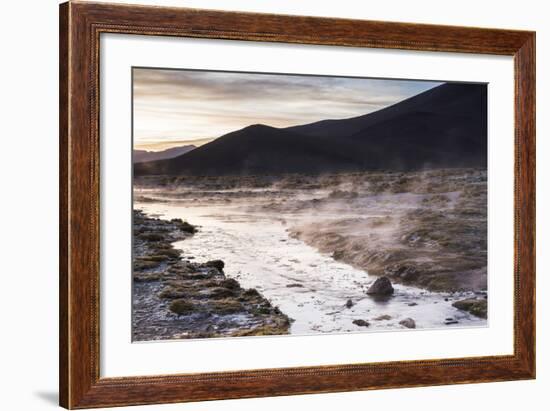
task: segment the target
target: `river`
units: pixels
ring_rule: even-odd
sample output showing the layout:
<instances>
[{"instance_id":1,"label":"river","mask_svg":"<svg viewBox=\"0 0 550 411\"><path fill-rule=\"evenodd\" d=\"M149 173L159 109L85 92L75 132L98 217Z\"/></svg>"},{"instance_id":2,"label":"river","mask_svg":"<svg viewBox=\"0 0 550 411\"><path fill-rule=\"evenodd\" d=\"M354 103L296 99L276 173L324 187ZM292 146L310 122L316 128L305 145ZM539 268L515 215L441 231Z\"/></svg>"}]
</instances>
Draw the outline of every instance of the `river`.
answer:
<instances>
[{"instance_id":1,"label":"river","mask_svg":"<svg viewBox=\"0 0 550 411\"><path fill-rule=\"evenodd\" d=\"M293 222L293 216L267 213L245 213L242 208L229 205L182 202L135 202L134 207L142 210L149 215L167 219L180 218L198 226L199 230L193 237L174 243L174 247L183 250L182 258L200 262L216 259L225 261L225 276L237 279L244 288L255 288L286 314L294 320L290 332L295 335L368 331L403 330L399 322L406 318L414 319L417 329L485 326L488 322L452 307L453 302L473 295L473 293L435 293L414 287L394 284L395 292L392 297L384 299L367 296L366 291L376 278L364 271L335 260L329 255L324 255L302 241L289 236L288 228ZM354 324L353 320L364 320L371 324L367 327ZM349 299L353 305L349 308L345 305Z\"/></svg>"}]
</instances>

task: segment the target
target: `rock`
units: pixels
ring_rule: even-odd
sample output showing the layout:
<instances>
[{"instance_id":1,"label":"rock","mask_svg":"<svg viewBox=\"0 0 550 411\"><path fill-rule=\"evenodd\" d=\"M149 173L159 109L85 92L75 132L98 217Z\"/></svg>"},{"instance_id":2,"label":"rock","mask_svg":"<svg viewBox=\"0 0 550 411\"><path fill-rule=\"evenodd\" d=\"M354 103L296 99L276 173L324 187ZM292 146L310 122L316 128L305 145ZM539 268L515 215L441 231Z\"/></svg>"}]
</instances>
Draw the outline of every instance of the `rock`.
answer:
<instances>
[{"instance_id":1,"label":"rock","mask_svg":"<svg viewBox=\"0 0 550 411\"><path fill-rule=\"evenodd\" d=\"M199 295L204 296L213 299L221 299L230 297L234 297L236 293L236 290L223 287L214 287L200 293L202 294Z\"/></svg>"},{"instance_id":2,"label":"rock","mask_svg":"<svg viewBox=\"0 0 550 411\"><path fill-rule=\"evenodd\" d=\"M388 277L380 277L371 285L367 291L367 294L374 295L391 295L394 293L394 289Z\"/></svg>"},{"instance_id":3,"label":"rock","mask_svg":"<svg viewBox=\"0 0 550 411\"><path fill-rule=\"evenodd\" d=\"M189 227L181 220L168 221L146 217L141 212L134 212L134 253L133 276L136 283L155 282L153 286L137 285L134 291L138 297L136 316L137 327L133 330L132 337L139 341L147 341L156 339L228 337L235 332L254 330L254 335L277 335L289 333L290 320L279 308L275 307L255 289L244 290L240 285L238 279L226 277L222 271L225 265L223 261L214 259L198 263L190 262L192 256L185 256L186 260L181 259L181 252L172 246L173 242L189 238L190 234L183 231ZM165 322L165 314L174 321ZM154 304L149 304L150 296L154 297Z\"/></svg>"},{"instance_id":4,"label":"rock","mask_svg":"<svg viewBox=\"0 0 550 411\"><path fill-rule=\"evenodd\" d=\"M240 285L238 281L232 278L230 278L223 280L220 284L220 286L227 288L227 289L236 290L240 288Z\"/></svg>"},{"instance_id":5,"label":"rock","mask_svg":"<svg viewBox=\"0 0 550 411\"><path fill-rule=\"evenodd\" d=\"M187 294L184 290L171 286L166 286L158 295L159 298L170 299L180 299L189 295Z\"/></svg>"},{"instance_id":6,"label":"rock","mask_svg":"<svg viewBox=\"0 0 550 411\"><path fill-rule=\"evenodd\" d=\"M257 298L261 298L261 294L256 289L252 288L248 289L243 292L243 296L250 299Z\"/></svg>"},{"instance_id":7,"label":"rock","mask_svg":"<svg viewBox=\"0 0 550 411\"><path fill-rule=\"evenodd\" d=\"M413 281L417 279L419 275L416 267L409 265L402 265L397 264L386 267L383 272L389 276L397 277L406 282Z\"/></svg>"},{"instance_id":8,"label":"rock","mask_svg":"<svg viewBox=\"0 0 550 411\"><path fill-rule=\"evenodd\" d=\"M208 267L212 267L217 269L221 272L223 271L225 264L222 260L212 260L205 263L204 266Z\"/></svg>"},{"instance_id":9,"label":"rock","mask_svg":"<svg viewBox=\"0 0 550 411\"><path fill-rule=\"evenodd\" d=\"M164 235L152 232L153 233L143 233L138 235L139 238L143 240L149 241L156 242L164 240Z\"/></svg>"},{"instance_id":10,"label":"rock","mask_svg":"<svg viewBox=\"0 0 550 411\"><path fill-rule=\"evenodd\" d=\"M339 260L343 259L344 255L344 251L340 250L337 250L332 253L332 258L335 260Z\"/></svg>"},{"instance_id":11,"label":"rock","mask_svg":"<svg viewBox=\"0 0 550 411\"><path fill-rule=\"evenodd\" d=\"M149 261L136 258L133 265L134 271L140 271L147 270L155 268L160 265L160 263L156 261Z\"/></svg>"},{"instance_id":12,"label":"rock","mask_svg":"<svg viewBox=\"0 0 550 411\"><path fill-rule=\"evenodd\" d=\"M229 298L218 300L213 300L209 301L208 306L208 310L213 313L219 315L225 315L234 314L242 311L243 307L240 302ZM267 311L266 314L270 314Z\"/></svg>"},{"instance_id":13,"label":"rock","mask_svg":"<svg viewBox=\"0 0 550 411\"><path fill-rule=\"evenodd\" d=\"M452 319L453 320L447 320L445 321L445 325L457 324L460 323L456 320Z\"/></svg>"},{"instance_id":14,"label":"rock","mask_svg":"<svg viewBox=\"0 0 550 411\"><path fill-rule=\"evenodd\" d=\"M183 299L177 299L172 301L169 307L170 310L175 313L179 315L187 315L192 313L197 310L196 309L195 305Z\"/></svg>"},{"instance_id":15,"label":"rock","mask_svg":"<svg viewBox=\"0 0 550 411\"><path fill-rule=\"evenodd\" d=\"M169 221L175 224L176 224L181 231L192 234L196 233L197 230L196 227L183 220L179 218L176 218Z\"/></svg>"},{"instance_id":16,"label":"rock","mask_svg":"<svg viewBox=\"0 0 550 411\"><path fill-rule=\"evenodd\" d=\"M362 327L366 327L370 326L370 323L364 320L360 319L356 320L352 320L354 321L352 323L358 326Z\"/></svg>"},{"instance_id":17,"label":"rock","mask_svg":"<svg viewBox=\"0 0 550 411\"><path fill-rule=\"evenodd\" d=\"M419 305L415 302L411 302L411 303L406 304L409 306L414 306Z\"/></svg>"},{"instance_id":18,"label":"rock","mask_svg":"<svg viewBox=\"0 0 550 411\"><path fill-rule=\"evenodd\" d=\"M292 284L287 284L286 287L289 288L303 288L303 285L298 283L294 283Z\"/></svg>"},{"instance_id":19,"label":"rock","mask_svg":"<svg viewBox=\"0 0 550 411\"><path fill-rule=\"evenodd\" d=\"M401 275L401 279L406 282L410 282L414 281L419 277L419 273L416 271L406 271Z\"/></svg>"},{"instance_id":20,"label":"rock","mask_svg":"<svg viewBox=\"0 0 550 411\"><path fill-rule=\"evenodd\" d=\"M348 299L345 305L346 305L347 308L351 308L354 304L352 300L350 299Z\"/></svg>"},{"instance_id":21,"label":"rock","mask_svg":"<svg viewBox=\"0 0 550 411\"><path fill-rule=\"evenodd\" d=\"M162 275L159 273L134 273L134 274L133 278L135 282L151 282L158 281L162 279Z\"/></svg>"},{"instance_id":22,"label":"rock","mask_svg":"<svg viewBox=\"0 0 550 411\"><path fill-rule=\"evenodd\" d=\"M487 300L483 299L471 298L457 301L452 304L455 308L469 312L471 314L481 318L487 318Z\"/></svg>"},{"instance_id":23,"label":"rock","mask_svg":"<svg viewBox=\"0 0 550 411\"><path fill-rule=\"evenodd\" d=\"M411 318L407 318L399 322L399 324L407 328L414 329L412 328L416 328L416 324L414 320Z\"/></svg>"},{"instance_id":24,"label":"rock","mask_svg":"<svg viewBox=\"0 0 550 411\"><path fill-rule=\"evenodd\" d=\"M391 320L392 318L391 316L386 314L387 315L382 315L375 318L373 319L376 321Z\"/></svg>"}]
</instances>

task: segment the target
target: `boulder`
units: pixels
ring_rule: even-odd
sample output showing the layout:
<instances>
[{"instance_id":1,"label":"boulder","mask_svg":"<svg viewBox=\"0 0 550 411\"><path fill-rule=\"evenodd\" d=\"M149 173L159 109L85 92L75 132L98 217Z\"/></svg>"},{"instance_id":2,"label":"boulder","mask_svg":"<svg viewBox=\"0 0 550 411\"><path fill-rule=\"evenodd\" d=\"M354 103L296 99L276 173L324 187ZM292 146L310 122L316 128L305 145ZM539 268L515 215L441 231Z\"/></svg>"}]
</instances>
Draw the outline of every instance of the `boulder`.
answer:
<instances>
[{"instance_id":1,"label":"boulder","mask_svg":"<svg viewBox=\"0 0 550 411\"><path fill-rule=\"evenodd\" d=\"M394 289L388 277L380 277L371 285L367 291L367 294L374 295L382 295L386 296L394 294Z\"/></svg>"},{"instance_id":2,"label":"boulder","mask_svg":"<svg viewBox=\"0 0 550 411\"><path fill-rule=\"evenodd\" d=\"M414 320L411 318L407 318L399 322L399 324L407 328L414 329L412 328L416 328L416 324Z\"/></svg>"},{"instance_id":3,"label":"boulder","mask_svg":"<svg viewBox=\"0 0 550 411\"><path fill-rule=\"evenodd\" d=\"M366 321L361 319L356 319L358 320L353 320L353 322L352 323L358 326L363 327L367 327L371 324L370 323Z\"/></svg>"},{"instance_id":4,"label":"boulder","mask_svg":"<svg viewBox=\"0 0 550 411\"><path fill-rule=\"evenodd\" d=\"M207 267L212 267L217 269L221 272L223 271L225 264L222 260L213 260L206 262L204 265Z\"/></svg>"},{"instance_id":5,"label":"boulder","mask_svg":"<svg viewBox=\"0 0 550 411\"><path fill-rule=\"evenodd\" d=\"M348 299L345 305L346 305L347 308L351 308L354 304L352 300L350 299Z\"/></svg>"}]
</instances>

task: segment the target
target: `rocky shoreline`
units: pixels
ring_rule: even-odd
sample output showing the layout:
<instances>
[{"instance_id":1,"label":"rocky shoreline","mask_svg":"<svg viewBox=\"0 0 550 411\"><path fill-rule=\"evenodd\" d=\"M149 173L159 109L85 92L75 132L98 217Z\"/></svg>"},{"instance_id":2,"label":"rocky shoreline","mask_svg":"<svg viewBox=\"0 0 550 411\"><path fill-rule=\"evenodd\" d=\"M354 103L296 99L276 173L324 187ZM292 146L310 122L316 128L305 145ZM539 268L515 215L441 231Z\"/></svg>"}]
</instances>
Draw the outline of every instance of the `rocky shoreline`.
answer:
<instances>
[{"instance_id":1,"label":"rocky shoreline","mask_svg":"<svg viewBox=\"0 0 550 411\"><path fill-rule=\"evenodd\" d=\"M202 338L259 335L275 335L288 334L291 320L255 289L243 289L236 279L227 278L224 273L224 262L219 259L202 263L192 262L193 256L183 256L181 251L172 246L173 242L186 239L195 234L198 228L180 219L164 220L150 217L138 210L134 210L133 277L133 300L132 333L133 341L144 341L164 339Z\"/></svg>"}]
</instances>

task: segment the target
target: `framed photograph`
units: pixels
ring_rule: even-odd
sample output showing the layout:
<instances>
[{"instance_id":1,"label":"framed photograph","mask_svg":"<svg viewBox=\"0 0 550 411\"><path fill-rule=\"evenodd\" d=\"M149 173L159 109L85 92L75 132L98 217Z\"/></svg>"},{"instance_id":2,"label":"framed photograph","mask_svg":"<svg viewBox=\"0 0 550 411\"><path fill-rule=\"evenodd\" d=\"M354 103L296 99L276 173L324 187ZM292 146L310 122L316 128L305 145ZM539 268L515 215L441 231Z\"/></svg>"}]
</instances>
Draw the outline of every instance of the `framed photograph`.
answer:
<instances>
[{"instance_id":1,"label":"framed photograph","mask_svg":"<svg viewBox=\"0 0 550 411\"><path fill-rule=\"evenodd\" d=\"M191 9L71 2L60 5L60 405L70 409L528 379L535 378L535 32L213 11Z\"/></svg>"}]
</instances>

